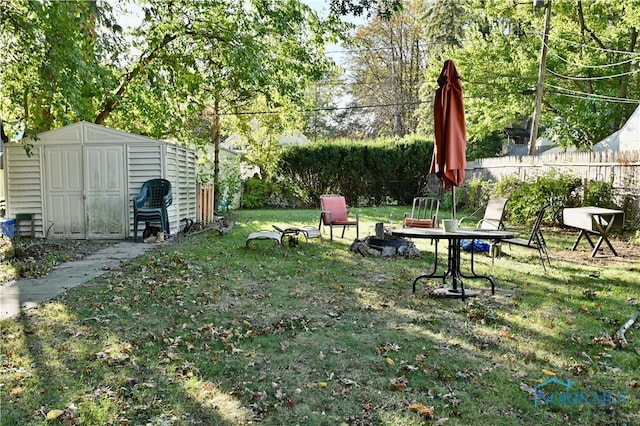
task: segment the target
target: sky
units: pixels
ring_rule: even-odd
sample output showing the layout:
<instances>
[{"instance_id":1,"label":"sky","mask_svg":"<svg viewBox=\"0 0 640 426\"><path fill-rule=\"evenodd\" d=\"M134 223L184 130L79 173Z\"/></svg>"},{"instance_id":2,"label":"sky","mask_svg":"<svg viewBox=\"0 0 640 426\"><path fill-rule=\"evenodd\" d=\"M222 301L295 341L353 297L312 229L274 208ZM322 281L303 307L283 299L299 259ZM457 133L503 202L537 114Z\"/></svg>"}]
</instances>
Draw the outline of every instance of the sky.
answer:
<instances>
[{"instance_id":1,"label":"sky","mask_svg":"<svg viewBox=\"0 0 640 426\"><path fill-rule=\"evenodd\" d=\"M346 59L345 50L340 45L334 44L327 44L326 49L328 57L329 56L340 65L345 65L344 63ZM305 4L309 6L322 16L327 16L329 9L329 0L300 0ZM366 18L349 16L346 19L354 24L359 25L366 23Z\"/></svg>"}]
</instances>

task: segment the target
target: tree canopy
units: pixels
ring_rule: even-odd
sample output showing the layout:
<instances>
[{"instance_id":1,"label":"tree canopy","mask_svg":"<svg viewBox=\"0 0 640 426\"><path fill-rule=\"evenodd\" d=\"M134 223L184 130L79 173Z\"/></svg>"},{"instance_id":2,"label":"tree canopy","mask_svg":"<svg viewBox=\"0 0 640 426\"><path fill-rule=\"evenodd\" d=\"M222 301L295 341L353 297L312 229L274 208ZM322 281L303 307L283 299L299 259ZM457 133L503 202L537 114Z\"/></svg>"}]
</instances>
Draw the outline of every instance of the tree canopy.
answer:
<instances>
[{"instance_id":1,"label":"tree canopy","mask_svg":"<svg viewBox=\"0 0 640 426\"><path fill-rule=\"evenodd\" d=\"M324 54L325 41L338 38L346 25L333 15L323 18L299 0L259 0L206 2L149 0L132 4L141 14L141 21L126 35L115 21L124 15L115 13L111 4L103 0L62 2L50 1L9 0L3 3L0 33L0 43L6 47L3 62L1 111L3 120L23 120L31 134L81 120L85 120L155 137L190 137L207 107L216 100L224 112L232 112L260 95L271 104L284 97L295 103L301 99L309 82L320 79L333 65ZM119 2L115 5L122 8L127 3Z\"/></svg>"},{"instance_id":2,"label":"tree canopy","mask_svg":"<svg viewBox=\"0 0 640 426\"><path fill-rule=\"evenodd\" d=\"M640 4L634 2L553 0L543 99L542 126L548 136L555 137L560 144L588 147L618 129L631 114L640 101L633 94L639 93L640 77L637 63L640 55L637 43L637 30L640 19ZM455 16L466 18L455 23L452 34L462 34L455 37L432 57L422 90L425 98L433 93L443 60L449 58L454 60L462 78L469 139L476 142L510 127L525 126L533 112L533 96L528 95L535 88L538 74L543 26L543 9L533 8L532 2L487 1L465 0L457 3L465 12ZM432 113L429 105L423 105L420 112L423 128L429 128Z\"/></svg>"},{"instance_id":3,"label":"tree canopy","mask_svg":"<svg viewBox=\"0 0 640 426\"><path fill-rule=\"evenodd\" d=\"M274 130L291 123L308 128L342 127L335 133L353 135L378 135L431 134L433 92L444 59L453 59L462 78L471 151L481 156L488 140L494 141L510 127L526 128L532 114L540 56L544 11L531 3L508 0L410 0L329 0L327 13L322 15L300 0L220 0L213 2L185 0L56 1L4 0L0 5L0 88L0 118L5 122L23 122L29 135L84 120L154 137L204 144L219 138L221 132L264 114L287 111ZM640 6L639 2L553 0L540 133L555 137L560 144L587 147L619 128L639 103L636 94L640 92L638 33ZM350 65L352 109L331 120L317 111L335 107L336 100L317 88L333 80L339 71L325 53L325 45L342 41L354 47ZM348 14L371 17L351 38L352 26L343 19ZM140 18L130 29L121 22L131 11ZM355 120L349 111L367 114L364 120Z\"/></svg>"}]
</instances>

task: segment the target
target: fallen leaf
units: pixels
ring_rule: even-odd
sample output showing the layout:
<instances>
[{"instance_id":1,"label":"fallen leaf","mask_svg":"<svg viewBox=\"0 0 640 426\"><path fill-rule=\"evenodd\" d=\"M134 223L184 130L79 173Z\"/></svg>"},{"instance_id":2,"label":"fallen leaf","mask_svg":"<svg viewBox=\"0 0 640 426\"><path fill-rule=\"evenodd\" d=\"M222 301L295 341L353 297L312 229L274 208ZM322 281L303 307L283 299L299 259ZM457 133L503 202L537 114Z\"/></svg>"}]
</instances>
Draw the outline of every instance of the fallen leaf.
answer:
<instances>
[{"instance_id":1,"label":"fallen leaf","mask_svg":"<svg viewBox=\"0 0 640 426\"><path fill-rule=\"evenodd\" d=\"M422 417L429 418L433 417L434 411L433 407L426 407L426 406L419 404L413 403L409 405L409 409L421 415Z\"/></svg>"},{"instance_id":2,"label":"fallen leaf","mask_svg":"<svg viewBox=\"0 0 640 426\"><path fill-rule=\"evenodd\" d=\"M508 327L505 326L502 328L501 335L503 338L512 339L514 338L512 334L509 331Z\"/></svg>"},{"instance_id":3,"label":"fallen leaf","mask_svg":"<svg viewBox=\"0 0 640 426\"><path fill-rule=\"evenodd\" d=\"M403 390L407 388L408 384L406 378L402 377L398 378L395 378L390 380L392 390L397 391Z\"/></svg>"},{"instance_id":4,"label":"fallen leaf","mask_svg":"<svg viewBox=\"0 0 640 426\"><path fill-rule=\"evenodd\" d=\"M530 394L534 394L535 392L535 388L530 386L525 383L520 383L520 389Z\"/></svg>"},{"instance_id":5,"label":"fallen leaf","mask_svg":"<svg viewBox=\"0 0 640 426\"><path fill-rule=\"evenodd\" d=\"M171 351L168 351L167 354L167 358L169 358L171 360L180 360L182 357L178 354L175 353Z\"/></svg>"},{"instance_id":6,"label":"fallen leaf","mask_svg":"<svg viewBox=\"0 0 640 426\"><path fill-rule=\"evenodd\" d=\"M10 394L13 395L18 395L23 392L23 388L21 387L15 387L11 390Z\"/></svg>"},{"instance_id":7,"label":"fallen leaf","mask_svg":"<svg viewBox=\"0 0 640 426\"><path fill-rule=\"evenodd\" d=\"M405 389L407 387L405 383L401 382L394 382L391 384L393 390L397 391Z\"/></svg>"},{"instance_id":8,"label":"fallen leaf","mask_svg":"<svg viewBox=\"0 0 640 426\"><path fill-rule=\"evenodd\" d=\"M328 385L328 383L326 382L319 382L318 385L318 387L322 388L326 388Z\"/></svg>"},{"instance_id":9,"label":"fallen leaf","mask_svg":"<svg viewBox=\"0 0 640 426\"><path fill-rule=\"evenodd\" d=\"M556 376L556 373L550 370L544 369L542 369L542 371L545 375L552 376Z\"/></svg>"},{"instance_id":10,"label":"fallen leaf","mask_svg":"<svg viewBox=\"0 0 640 426\"><path fill-rule=\"evenodd\" d=\"M56 419L63 414L64 414L64 411L63 410L55 409L50 411L49 411L46 416L47 421L48 420L52 420Z\"/></svg>"},{"instance_id":11,"label":"fallen leaf","mask_svg":"<svg viewBox=\"0 0 640 426\"><path fill-rule=\"evenodd\" d=\"M390 366L394 366L395 364L394 360L392 358L388 357L385 358L386 363Z\"/></svg>"}]
</instances>

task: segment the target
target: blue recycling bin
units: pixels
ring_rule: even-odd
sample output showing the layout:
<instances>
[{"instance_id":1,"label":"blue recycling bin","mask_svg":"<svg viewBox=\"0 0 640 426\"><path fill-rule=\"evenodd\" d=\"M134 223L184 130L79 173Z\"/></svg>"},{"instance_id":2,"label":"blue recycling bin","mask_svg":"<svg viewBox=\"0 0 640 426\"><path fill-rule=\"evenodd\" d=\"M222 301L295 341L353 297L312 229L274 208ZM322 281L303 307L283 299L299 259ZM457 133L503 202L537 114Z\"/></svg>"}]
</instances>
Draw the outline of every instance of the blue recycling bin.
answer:
<instances>
[{"instance_id":1,"label":"blue recycling bin","mask_svg":"<svg viewBox=\"0 0 640 426\"><path fill-rule=\"evenodd\" d=\"M9 238L13 238L14 236L15 223L15 219L11 218L0 218L0 233L4 235Z\"/></svg>"}]
</instances>

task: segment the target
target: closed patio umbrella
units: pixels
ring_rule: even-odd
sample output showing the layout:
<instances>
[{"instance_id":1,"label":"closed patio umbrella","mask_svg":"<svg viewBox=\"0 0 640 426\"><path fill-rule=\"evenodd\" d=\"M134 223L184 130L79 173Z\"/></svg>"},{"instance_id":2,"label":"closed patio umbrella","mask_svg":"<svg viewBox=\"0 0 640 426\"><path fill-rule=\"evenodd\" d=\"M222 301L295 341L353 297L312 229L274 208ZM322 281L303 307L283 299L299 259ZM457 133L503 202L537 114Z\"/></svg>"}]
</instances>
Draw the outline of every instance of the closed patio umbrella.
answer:
<instances>
[{"instance_id":1,"label":"closed patio umbrella","mask_svg":"<svg viewBox=\"0 0 640 426\"><path fill-rule=\"evenodd\" d=\"M445 190L452 189L452 218L456 218L455 201L455 187L460 186L464 179L466 164L466 136L464 108L460 77L452 60L446 60L438 80L439 87L436 91L434 102L434 127L435 143L430 173L434 173L442 180Z\"/></svg>"}]
</instances>

